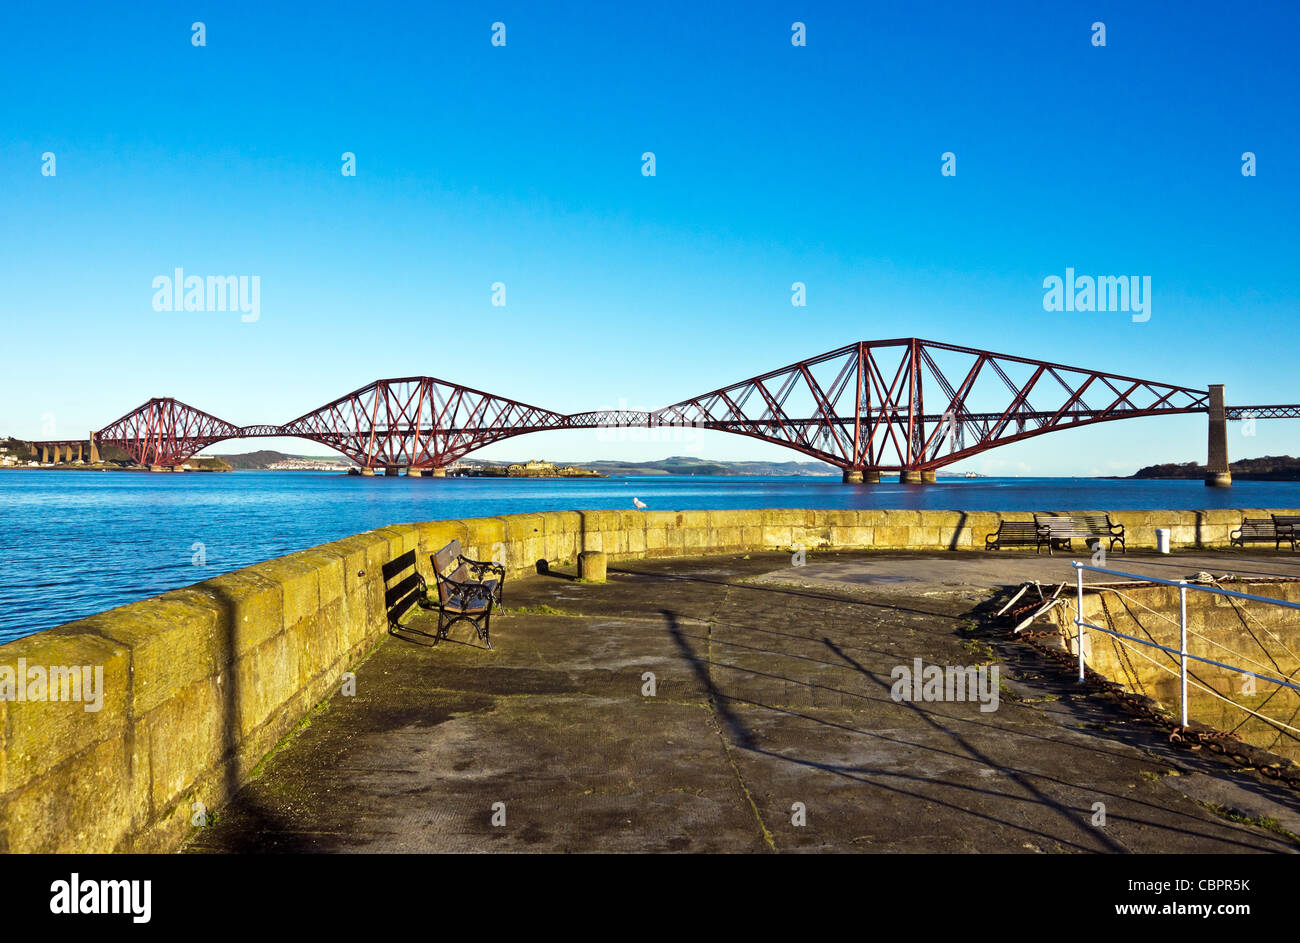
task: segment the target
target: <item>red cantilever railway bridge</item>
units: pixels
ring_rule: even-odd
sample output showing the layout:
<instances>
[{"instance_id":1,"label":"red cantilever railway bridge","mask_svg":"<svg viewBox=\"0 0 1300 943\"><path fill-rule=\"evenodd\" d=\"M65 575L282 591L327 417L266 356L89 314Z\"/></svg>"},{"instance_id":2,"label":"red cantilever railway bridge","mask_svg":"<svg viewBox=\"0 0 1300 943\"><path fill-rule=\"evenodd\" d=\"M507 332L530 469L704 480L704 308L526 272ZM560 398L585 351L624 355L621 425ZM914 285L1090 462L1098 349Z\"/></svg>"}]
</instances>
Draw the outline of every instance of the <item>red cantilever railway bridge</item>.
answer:
<instances>
[{"instance_id":1,"label":"red cantilever railway bridge","mask_svg":"<svg viewBox=\"0 0 1300 943\"><path fill-rule=\"evenodd\" d=\"M510 437L544 430L610 427L689 427L727 431L775 443L844 469L846 480L892 471L917 479L946 465L1002 445L1051 432L1120 419L1179 413L1210 413L1212 439L1217 414L1220 429L1224 419L1300 417L1300 405L1223 407L1221 386L1203 390L914 338L857 342L654 411L597 411L563 414L432 377L420 376L376 381L281 425L238 426L172 398L154 398L92 435L92 443L115 445L143 466L176 466L217 441L236 438L294 436L326 444L365 468L437 471L476 449Z\"/></svg>"}]
</instances>

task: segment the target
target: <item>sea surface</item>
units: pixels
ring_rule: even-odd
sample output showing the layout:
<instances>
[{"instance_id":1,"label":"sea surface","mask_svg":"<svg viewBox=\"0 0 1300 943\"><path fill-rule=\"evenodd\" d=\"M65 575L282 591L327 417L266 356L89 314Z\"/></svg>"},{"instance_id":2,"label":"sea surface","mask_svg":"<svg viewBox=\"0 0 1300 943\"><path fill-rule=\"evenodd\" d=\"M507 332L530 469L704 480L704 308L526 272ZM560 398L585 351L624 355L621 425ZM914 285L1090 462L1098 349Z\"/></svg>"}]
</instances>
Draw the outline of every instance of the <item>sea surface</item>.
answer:
<instances>
[{"instance_id":1,"label":"sea surface","mask_svg":"<svg viewBox=\"0 0 1300 943\"><path fill-rule=\"evenodd\" d=\"M389 524L551 510L632 509L635 497L654 510L787 508L888 508L1013 511L1300 507L1300 482L1239 482L1229 489L1208 489L1199 481L1152 481L1018 478L940 479L938 484L845 486L837 478L785 477L644 476L601 479L365 478L328 472L257 472L162 474L45 470L0 471L0 641L5 641L281 555Z\"/></svg>"}]
</instances>

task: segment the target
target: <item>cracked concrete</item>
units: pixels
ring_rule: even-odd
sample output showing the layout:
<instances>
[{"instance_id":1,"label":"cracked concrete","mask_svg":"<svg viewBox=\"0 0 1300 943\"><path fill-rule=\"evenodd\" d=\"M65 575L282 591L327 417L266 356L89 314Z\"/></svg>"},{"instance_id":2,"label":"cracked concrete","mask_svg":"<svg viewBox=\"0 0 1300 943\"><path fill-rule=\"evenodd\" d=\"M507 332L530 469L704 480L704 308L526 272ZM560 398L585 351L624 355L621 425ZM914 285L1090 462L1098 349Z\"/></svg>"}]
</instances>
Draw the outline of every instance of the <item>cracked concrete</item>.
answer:
<instances>
[{"instance_id":1,"label":"cracked concrete","mask_svg":"<svg viewBox=\"0 0 1300 943\"><path fill-rule=\"evenodd\" d=\"M580 583L563 573L510 582L505 599L515 609L550 607L579 615L510 614L493 618L494 651L477 646L467 625L436 646L418 635L389 639L357 669L356 696L336 695L189 844L188 851L473 852L485 851L1259 852L1294 852L1300 801L1286 788L1168 744L1159 732L1082 690L1023 642L974 630L977 609L997 586L1069 572L1068 558L983 554L818 553L796 571L787 553L612 563L607 584ZM986 714L973 702L907 703L890 699L891 669L918 657L933 665L969 665L993 657L1005 684L999 710ZM1125 566L1170 567L1171 559L1134 557ZM1191 556L1172 558L1176 569L1212 568ZM1290 563L1261 558L1251 564L1289 574ZM1223 811L1279 823L1265 827L1231 819ZM1210 554L1216 572L1241 559ZM494 803L504 803L505 825L493 825ZM1098 803L1105 803L1106 826L1092 825ZM646 673L654 673L655 696L643 696ZM409 624L430 629L433 621L421 612ZM801 803L807 824L794 824Z\"/></svg>"}]
</instances>

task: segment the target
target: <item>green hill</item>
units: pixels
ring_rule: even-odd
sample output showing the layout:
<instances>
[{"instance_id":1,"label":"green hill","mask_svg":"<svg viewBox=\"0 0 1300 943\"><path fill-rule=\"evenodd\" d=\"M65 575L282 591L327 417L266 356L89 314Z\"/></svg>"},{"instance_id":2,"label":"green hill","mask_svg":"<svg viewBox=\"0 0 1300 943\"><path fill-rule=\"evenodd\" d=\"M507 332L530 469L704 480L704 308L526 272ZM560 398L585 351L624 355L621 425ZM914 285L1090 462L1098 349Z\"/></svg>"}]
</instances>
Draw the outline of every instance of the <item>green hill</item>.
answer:
<instances>
[{"instance_id":1,"label":"green hill","mask_svg":"<svg viewBox=\"0 0 1300 943\"><path fill-rule=\"evenodd\" d=\"M1242 480L1268 480L1291 481L1300 480L1300 459L1289 456L1265 456L1231 462L1229 468L1234 478ZM1161 464L1144 467L1129 478L1134 479L1202 479L1206 473L1206 466L1195 462Z\"/></svg>"}]
</instances>

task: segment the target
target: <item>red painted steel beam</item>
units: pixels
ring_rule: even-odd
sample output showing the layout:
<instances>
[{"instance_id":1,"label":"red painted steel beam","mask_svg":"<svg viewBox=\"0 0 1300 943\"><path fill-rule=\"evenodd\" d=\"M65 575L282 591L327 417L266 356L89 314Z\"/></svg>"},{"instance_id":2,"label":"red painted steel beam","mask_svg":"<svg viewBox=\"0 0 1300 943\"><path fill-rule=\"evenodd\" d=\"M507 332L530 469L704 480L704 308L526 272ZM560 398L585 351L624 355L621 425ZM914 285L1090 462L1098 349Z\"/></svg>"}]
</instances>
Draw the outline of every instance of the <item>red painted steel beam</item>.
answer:
<instances>
[{"instance_id":1,"label":"red painted steel beam","mask_svg":"<svg viewBox=\"0 0 1300 943\"><path fill-rule=\"evenodd\" d=\"M420 376L376 380L282 425L237 426L171 398L153 399L97 432L97 441L122 447L140 464L176 465L209 445L229 438L295 436L326 444L363 466L400 465L423 468L444 466L479 448L510 437L544 430L631 426L688 426L725 431L780 445L840 467L931 470L1004 444L1063 429L1133 417L1207 411L1208 392L1019 356L913 338L857 342L723 387L656 411L608 410L563 414L432 377ZM1300 418L1300 405L1229 407L1228 418ZM949 378L939 361L946 358L972 358ZM1082 397L1109 390L1109 401L1091 407ZM1038 409L1029 399L1032 392L1036 402L1060 396L1060 404ZM1011 374L1027 369L1031 375L1018 383ZM984 403L971 406L977 389ZM994 394L981 388L992 382Z\"/></svg>"}]
</instances>

